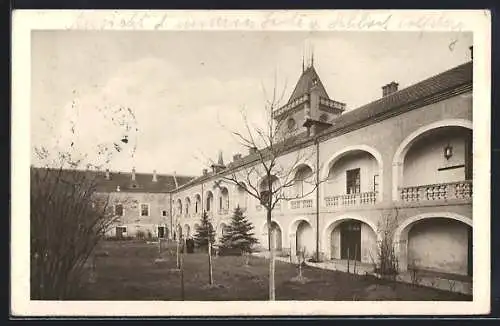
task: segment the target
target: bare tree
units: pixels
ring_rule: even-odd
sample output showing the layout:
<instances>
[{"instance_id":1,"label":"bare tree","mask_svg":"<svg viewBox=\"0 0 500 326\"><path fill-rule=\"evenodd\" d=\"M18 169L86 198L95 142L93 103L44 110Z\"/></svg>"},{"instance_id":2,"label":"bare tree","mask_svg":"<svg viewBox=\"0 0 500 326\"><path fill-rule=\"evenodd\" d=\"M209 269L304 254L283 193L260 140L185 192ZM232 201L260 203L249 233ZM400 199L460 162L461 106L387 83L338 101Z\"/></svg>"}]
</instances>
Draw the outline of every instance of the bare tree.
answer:
<instances>
[{"instance_id":1,"label":"bare tree","mask_svg":"<svg viewBox=\"0 0 500 326\"><path fill-rule=\"evenodd\" d=\"M109 197L96 193L96 181L94 175L81 171L60 169L38 168L31 167L31 219L30 223L31 233L31 283L32 299L50 300L64 299L72 295L81 283L85 264L99 241L114 222L116 218L109 208Z\"/></svg>"},{"instance_id":2,"label":"bare tree","mask_svg":"<svg viewBox=\"0 0 500 326\"><path fill-rule=\"evenodd\" d=\"M109 163L114 153L131 146L129 139L131 125L135 125L135 118L131 109L121 108L116 111L107 110L116 117L110 120L119 130L118 139L114 139L107 143L91 144L92 150L78 148L77 125L78 111L73 104L68 134L55 134L53 147L34 145L33 152L37 167L32 165L30 172L31 176L30 195L31 283L31 299L52 300L59 300L71 297L79 287L85 274L85 266L99 242L119 217L114 214L109 193L99 192L99 173L103 166ZM89 126L80 126L81 131ZM80 139L84 145L86 139ZM49 126L50 130L54 130L53 126Z\"/></svg>"},{"instance_id":3,"label":"bare tree","mask_svg":"<svg viewBox=\"0 0 500 326\"><path fill-rule=\"evenodd\" d=\"M229 131L239 143L254 154L250 160L243 165L221 173L220 179L238 186L262 205L266 209L268 239L270 256L269 263L269 300L275 300L275 246L272 238L274 231L272 220L273 210L283 201L303 198L315 192L320 183L319 176L319 159L314 166L316 173L312 173L299 181L311 185L309 190L298 192L292 192L291 188L297 183L296 176L297 167L317 154L317 149L312 145L311 138L300 145L301 138L299 136L283 137L284 118L278 118L275 114L275 110L279 108L285 91L278 95L275 78L274 90L264 106L267 118L266 125L262 128L250 122L242 111L244 126L244 131Z\"/></svg>"}]
</instances>

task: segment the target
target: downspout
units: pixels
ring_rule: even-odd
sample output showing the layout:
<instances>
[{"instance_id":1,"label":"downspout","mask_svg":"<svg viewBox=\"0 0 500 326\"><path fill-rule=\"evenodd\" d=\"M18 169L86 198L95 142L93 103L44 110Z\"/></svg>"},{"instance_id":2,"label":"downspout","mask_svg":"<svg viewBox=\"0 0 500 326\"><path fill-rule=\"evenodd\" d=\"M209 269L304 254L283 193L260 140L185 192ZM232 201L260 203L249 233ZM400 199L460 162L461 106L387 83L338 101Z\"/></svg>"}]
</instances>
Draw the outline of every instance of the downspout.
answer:
<instances>
[{"instance_id":1,"label":"downspout","mask_svg":"<svg viewBox=\"0 0 500 326\"><path fill-rule=\"evenodd\" d=\"M201 183L201 213L203 217L204 211L204 186L203 188L204 184L205 183Z\"/></svg>"},{"instance_id":2,"label":"downspout","mask_svg":"<svg viewBox=\"0 0 500 326\"><path fill-rule=\"evenodd\" d=\"M169 192L169 198L170 216L170 237L172 238L174 233L173 224L173 207L172 196L172 192Z\"/></svg>"},{"instance_id":3,"label":"downspout","mask_svg":"<svg viewBox=\"0 0 500 326\"><path fill-rule=\"evenodd\" d=\"M320 176L319 169L319 141L318 137L315 138L316 150L316 261L320 262L319 261L320 256L319 249L320 251L319 238L320 233L319 230L319 221L320 217L319 210L320 206L320 202L319 183L320 185L319 176Z\"/></svg>"}]
</instances>

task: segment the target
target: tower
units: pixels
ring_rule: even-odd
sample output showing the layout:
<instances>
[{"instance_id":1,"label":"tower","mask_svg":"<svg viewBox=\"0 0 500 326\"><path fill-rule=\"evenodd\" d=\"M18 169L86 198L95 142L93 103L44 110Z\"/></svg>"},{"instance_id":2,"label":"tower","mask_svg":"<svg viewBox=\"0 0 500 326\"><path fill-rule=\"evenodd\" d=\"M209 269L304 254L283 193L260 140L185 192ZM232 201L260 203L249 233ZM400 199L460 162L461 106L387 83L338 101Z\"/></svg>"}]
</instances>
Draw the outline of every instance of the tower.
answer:
<instances>
[{"instance_id":1,"label":"tower","mask_svg":"<svg viewBox=\"0 0 500 326\"><path fill-rule=\"evenodd\" d=\"M314 57L313 55L306 68L303 57L302 64L302 73L287 103L273 112L273 117L280 127L280 135L284 138L292 137L303 132L307 132L311 135L315 134L318 130L332 125L334 119L345 111L345 104L330 99L322 82L314 67Z\"/></svg>"}]
</instances>

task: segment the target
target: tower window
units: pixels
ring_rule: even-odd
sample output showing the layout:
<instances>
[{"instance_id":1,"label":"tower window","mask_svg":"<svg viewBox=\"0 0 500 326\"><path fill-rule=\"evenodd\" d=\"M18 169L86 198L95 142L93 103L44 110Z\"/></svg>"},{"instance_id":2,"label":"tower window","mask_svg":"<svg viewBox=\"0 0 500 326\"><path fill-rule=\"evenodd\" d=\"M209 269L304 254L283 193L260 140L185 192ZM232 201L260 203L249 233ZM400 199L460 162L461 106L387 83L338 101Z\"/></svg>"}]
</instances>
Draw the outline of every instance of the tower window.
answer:
<instances>
[{"instance_id":1,"label":"tower window","mask_svg":"<svg viewBox=\"0 0 500 326\"><path fill-rule=\"evenodd\" d=\"M320 121L325 122L327 122L328 118L328 115L324 113L324 115L323 113L320 117Z\"/></svg>"},{"instance_id":2,"label":"tower window","mask_svg":"<svg viewBox=\"0 0 500 326\"><path fill-rule=\"evenodd\" d=\"M287 126L290 131L294 130L296 127L296 123L294 119L293 118L289 118L287 122Z\"/></svg>"}]
</instances>

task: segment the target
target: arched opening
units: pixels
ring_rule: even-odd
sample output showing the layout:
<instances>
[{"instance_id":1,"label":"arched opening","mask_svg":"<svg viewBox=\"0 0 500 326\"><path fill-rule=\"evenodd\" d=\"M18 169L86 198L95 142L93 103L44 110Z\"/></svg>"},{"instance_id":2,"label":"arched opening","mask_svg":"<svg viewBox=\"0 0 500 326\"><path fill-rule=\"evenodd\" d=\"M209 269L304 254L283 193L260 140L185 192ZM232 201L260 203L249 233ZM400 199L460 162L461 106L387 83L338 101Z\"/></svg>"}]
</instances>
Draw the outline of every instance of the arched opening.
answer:
<instances>
[{"instance_id":1,"label":"arched opening","mask_svg":"<svg viewBox=\"0 0 500 326\"><path fill-rule=\"evenodd\" d=\"M175 240L180 239L184 238L183 237L182 228L180 225L178 225L176 234L175 234L174 238Z\"/></svg>"},{"instance_id":2,"label":"arched opening","mask_svg":"<svg viewBox=\"0 0 500 326\"><path fill-rule=\"evenodd\" d=\"M218 231L218 235L219 239L221 238L227 233L228 229L228 225L224 223L221 223L219 226Z\"/></svg>"},{"instance_id":3,"label":"arched opening","mask_svg":"<svg viewBox=\"0 0 500 326\"><path fill-rule=\"evenodd\" d=\"M180 198L177 201L177 212L178 216L181 216L182 214L182 202Z\"/></svg>"},{"instance_id":4,"label":"arched opening","mask_svg":"<svg viewBox=\"0 0 500 326\"><path fill-rule=\"evenodd\" d=\"M271 192L275 192L279 187L279 180L276 176L272 175L273 176L263 178L263 179L259 184L259 188L260 194L261 204L267 203L270 197L272 202L273 196Z\"/></svg>"},{"instance_id":5,"label":"arched opening","mask_svg":"<svg viewBox=\"0 0 500 326\"><path fill-rule=\"evenodd\" d=\"M327 248L325 248L325 252L330 259L338 259L342 260L346 259L359 261L363 263L371 263L377 259L377 240L376 227L371 223L369 224L359 219L343 218L331 223L326 229L325 233Z\"/></svg>"},{"instance_id":6,"label":"arched opening","mask_svg":"<svg viewBox=\"0 0 500 326\"><path fill-rule=\"evenodd\" d=\"M238 200L237 204L243 212L244 211L245 211L247 207L247 194L246 187L247 187L245 183L240 183L240 184L236 186L237 200Z\"/></svg>"},{"instance_id":7,"label":"arched opening","mask_svg":"<svg viewBox=\"0 0 500 326\"><path fill-rule=\"evenodd\" d=\"M185 215L188 216L189 216L190 212L191 201L189 197L186 197L185 200Z\"/></svg>"},{"instance_id":8,"label":"arched opening","mask_svg":"<svg viewBox=\"0 0 500 326\"><path fill-rule=\"evenodd\" d=\"M191 232L190 227L187 223L185 226L184 224L184 235L186 239L191 237Z\"/></svg>"},{"instance_id":9,"label":"arched opening","mask_svg":"<svg viewBox=\"0 0 500 326\"><path fill-rule=\"evenodd\" d=\"M271 243L273 243L276 251L281 251L282 249L282 231L279 225L274 221L272 221L271 226ZM266 248L270 249L270 245L268 233L268 228L267 221L264 226L263 233L263 237L262 242Z\"/></svg>"},{"instance_id":10,"label":"arched opening","mask_svg":"<svg viewBox=\"0 0 500 326\"><path fill-rule=\"evenodd\" d=\"M382 198L381 193L382 189L381 185L383 168L380 154L373 149L366 146L358 146L353 148L347 149L335 155L329 162L327 166L328 169L326 174L327 180L323 187L325 196L325 205L331 207L346 206L369 205L373 204Z\"/></svg>"},{"instance_id":11,"label":"arched opening","mask_svg":"<svg viewBox=\"0 0 500 326\"><path fill-rule=\"evenodd\" d=\"M212 191L208 191L207 193L206 200L206 210L207 212L211 212L213 205L213 195Z\"/></svg>"},{"instance_id":12,"label":"arched opening","mask_svg":"<svg viewBox=\"0 0 500 326\"><path fill-rule=\"evenodd\" d=\"M219 205L219 214L225 215L228 214L229 208L229 193L227 187L222 187L220 188Z\"/></svg>"},{"instance_id":13,"label":"arched opening","mask_svg":"<svg viewBox=\"0 0 500 326\"><path fill-rule=\"evenodd\" d=\"M201 196L198 194L195 195L194 212L195 214L199 214L200 213L201 205Z\"/></svg>"},{"instance_id":14,"label":"arched opening","mask_svg":"<svg viewBox=\"0 0 500 326\"><path fill-rule=\"evenodd\" d=\"M414 201L444 199L470 199L472 195L472 122L467 120L452 119L438 121L422 127L412 133L402 141L395 153L393 160L393 200Z\"/></svg>"},{"instance_id":15,"label":"arched opening","mask_svg":"<svg viewBox=\"0 0 500 326\"><path fill-rule=\"evenodd\" d=\"M303 164L297 168L294 177L293 188L293 192L292 196L298 198L302 198L307 195L311 193L314 188L313 171L311 167L307 165Z\"/></svg>"},{"instance_id":16,"label":"arched opening","mask_svg":"<svg viewBox=\"0 0 500 326\"><path fill-rule=\"evenodd\" d=\"M301 252L303 251L306 257L312 256L315 250L315 238L312 226L307 221L303 220L298 223L295 238L296 236L296 249L295 247L296 252Z\"/></svg>"},{"instance_id":17,"label":"arched opening","mask_svg":"<svg viewBox=\"0 0 500 326\"><path fill-rule=\"evenodd\" d=\"M472 276L472 222L464 218L458 218L445 214L432 214L435 216L429 215L423 215L411 218L396 230L396 240L400 250L399 259L399 265L402 270L409 270L414 269L468 276Z\"/></svg>"}]
</instances>

